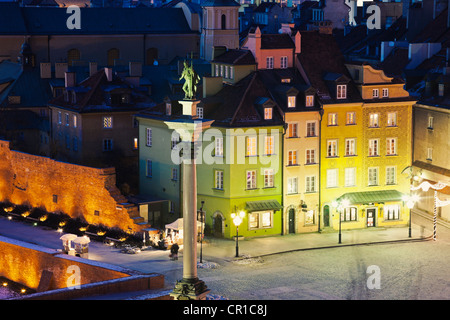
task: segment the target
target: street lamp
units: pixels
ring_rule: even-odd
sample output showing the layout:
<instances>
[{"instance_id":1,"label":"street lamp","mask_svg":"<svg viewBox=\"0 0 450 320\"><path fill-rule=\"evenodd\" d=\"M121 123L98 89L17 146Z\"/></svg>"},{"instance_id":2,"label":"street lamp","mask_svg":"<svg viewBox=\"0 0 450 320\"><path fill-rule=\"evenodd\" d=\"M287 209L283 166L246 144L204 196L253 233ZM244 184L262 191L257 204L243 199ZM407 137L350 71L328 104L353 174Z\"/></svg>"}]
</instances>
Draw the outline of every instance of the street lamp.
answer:
<instances>
[{"instance_id":1,"label":"street lamp","mask_svg":"<svg viewBox=\"0 0 450 320\"><path fill-rule=\"evenodd\" d=\"M427 192L431 187L434 191L434 202L433 215L434 213L433 220L433 240L436 241L437 221L437 207L441 207L447 205L448 203L449 202L439 200L437 196L437 190L441 190L447 186L445 183L439 182L433 185L427 181L423 181L418 187L411 186L411 190L416 190L420 189L425 192Z\"/></svg>"},{"instance_id":2,"label":"street lamp","mask_svg":"<svg viewBox=\"0 0 450 320\"><path fill-rule=\"evenodd\" d=\"M199 211L197 212L200 214L201 228L200 248L200 263L202 263L202 250L203 232L204 214L205 212L203 210L204 201L201 201L201 205L202 205Z\"/></svg>"},{"instance_id":3,"label":"street lamp","mask_svg":"<svg viewBox=\"0 0 450 320\"><path fill-rule=\"evenodd\" d=\"M238 240L239 235L238 234L238 230L239 226L242 222L244 217L245 217L245 213L244 211L240 211L239 214L233 213L231 215L232 220L233 218L233 222L236 227L236 257L240 256L239 255Z\"/></svg>"},{"instance_id":4,"label":"street lamp","mask_svg":"<svg viewBox=\"0 0 450 320\"><path fill-rule=\"evenodd\" d=\"M411 195L413 196L408 195L404 195L402 198L403 201L407 203L406 204L409 209L409 237L413 236L412 235L411 226L411 210L414 206L417 201L418 203L419 197L416 195Z\"/></svg>"},{"instance_id":5,"label":"street lamp","mask_svg":"<svg viewBox=\"0 0 450 320\"><path fill-rule=\"evenodd\" d=\"M340 201L333 201L332 206L335 207L339 215L339 226L338 243L341 244L341 230L342 214L342 210L349 206L350 203L348 199L343 199Z\"/></svg>"}]
</instances>

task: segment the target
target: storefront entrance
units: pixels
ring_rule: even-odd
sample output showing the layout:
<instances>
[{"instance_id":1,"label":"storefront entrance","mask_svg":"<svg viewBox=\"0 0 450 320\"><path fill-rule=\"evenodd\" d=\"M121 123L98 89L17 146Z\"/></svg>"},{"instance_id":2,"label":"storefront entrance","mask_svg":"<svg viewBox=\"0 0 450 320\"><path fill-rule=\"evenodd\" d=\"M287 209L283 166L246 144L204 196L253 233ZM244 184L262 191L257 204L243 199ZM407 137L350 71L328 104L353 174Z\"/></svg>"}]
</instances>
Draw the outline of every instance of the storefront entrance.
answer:
<instances>
[{"instance_id":1,"label":"storefront entrance","mask_svg":"<svg viewBox=\"0 0 450 320\"><path fill-rule=\"evenodd\" d=\"M373 227L375 226L376 208L368 208L367 210L366 208L367 218L367 227Z\"/></svg>"}]
</instances>

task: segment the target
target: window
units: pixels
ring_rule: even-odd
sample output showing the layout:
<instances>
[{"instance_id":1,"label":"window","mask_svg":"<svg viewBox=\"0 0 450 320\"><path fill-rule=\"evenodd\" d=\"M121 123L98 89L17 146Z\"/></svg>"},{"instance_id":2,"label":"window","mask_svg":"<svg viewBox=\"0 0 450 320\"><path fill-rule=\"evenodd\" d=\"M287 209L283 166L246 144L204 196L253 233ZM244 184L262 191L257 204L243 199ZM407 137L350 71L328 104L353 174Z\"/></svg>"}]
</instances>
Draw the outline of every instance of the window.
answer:
<instances>
[{"instance_id":1,"label":"window","mask_svg":"<svg viewBox=\"0 0 450 320\"><path fill-rule=\"evenodd\" d=\"M293 178L288 178L288 182L287 191L288 194L297 194L298 192L298 182L297 177L291 177Z\"/></svg>"},{"instance_id":2,"label":"window","mask_svg":"<svg viewBox=\"0 0 450 320\"><path fill-rule=\"evenodd\" d=\"M152 160L148 159L147 158L146 165L146 177L152 177Z\"/></svg>"},{"instance_id":3,"label":"window","mask_svg":"<svg viewBox=\"0 0 450 320\"><path fill-rule=\"evenodd\" d=\"M224 77L224 66L222 65L220 65L220 76L223 77Z\"/></svg>"},{"instance_id":4,"label":"window","mask_svg":"<svg viewBox=\"0 0 450 320\"><path fill-rule=\"evenodd\" d=\"M439 84L438 87L438 95L442 97L443 95L444 97L444 91L445 87L444 84Z\"/></svg>"},{"instance_id":5,"label":"window","mask_svg":"<svg viewBox=\"0 0 450 320\"><path fill-rule=\"evenodd\" d=\"M374 89L373 88L372 93L373 98L379 98L379 89Z\"/></svg>"},{"instance_id":6,"label":"window","mask_svg":"<svg viewBox=\"0 0 450 320\"><path fill-rule=\"evenodd\" d=\"M269 69L273 69L273 57L266 57L266 68Z\"/></svg>"},{"instance_id":7,"label":"window","mask_svg":"<svg viewBox=\"0 0 450 320\"><path fill-rule=\"evenodd\" d=\"M387 88L383 88L382 91L382 97L384 98L389 97L389 89Z\"/></svg>"},{"instance_id":8,"label":"window","mask_svg":"<svg viewBox=\"0 0 450 320\"><path fill-rule=\"evenodd\" d=\"M67 133L65 136L65 144L67 149L70 149L70 137Z\"/></svg>"},{"instance_id":9,"label":"window","mask_svg":"<svg viewBox=\"0 0 450 320\"><path fill-rule=\"evenodd\" d=\"M368 169L368 185L370 186L374 186L378 185L378 167L372 167Z\"/></svg>"},{"instance_id":10,"label":"window","mask_svg":"<svg viewBox=\"0 0 450 320\"><path fill-rule=\"evenodd\" d=\"M172 168L171 173L171 179L175 181L179 180L178 179L178 168Z\"/></svg>"},{"instance_id":11,"label":"window","mask_svg":"<svg viewBox=\"0 0 450 320\"><path fill-rule=\"evenodd\" d=\"M337 85L337 99L346 99L347 87L346 85Z\"/></svg>"},{"instance_id":12,"label":"window","mask_svg":"<svg viewBox=\"0 0 450 320\"><path fill-rule=\"evenodd\" d=\"M256 189L256 170L251 170L246 172L246 185L247 189Z\"/></svg>"},{"instance_id":13,"label":"window","mask_svg":"<svg viewBox=\"0 0 450 320\"><path fill-rule=\"evenodd\" d=\"M229 66L224 66L225 71L224 78L228 79L229 75L228 77L229 71Z\"/></svg>"},{"instance_id":14,"label":"window","mask_svg":"<svg viewBox=\"0 0 450 320\"><path fill-rule=\"evenodd\" d=\"M329 113L328 116L328 126L337 126L337 113Z\"/></svg>"},{"instance_id":15,"label":"window","mask_svg":"<svg viewBox=\"0 0 450 320\"><path fill-rule=\"evenodd\" d=\"M274 187L274 170L272 169L264 169L264 186L265 188L269 188Z\"/></svg>"},{"instance_id":16,"label":"window","mask_svg":"<svg viewBox=\"0 0 450 320\"><path fill-rule=\"evenodd\" d=\"M379 126L379 114L377 113L371 113L369 116L369 127L374 128L378 128Z\"/></svg>"},{"instance_id":17,"label":"window","mask_svg":"<svg viewBox=\"0 0 450 320\"><path fill-rule=\"evenodd\" d=\"M271 120L272 118L272 110L274 109L270 108L264 108L264 119L267 120Z\"/></svg>"},{"instance_id":18,"label":"window","mask_svg":"<svg viewBox=\"0 0 450 320\"><path fill-rule=\"evenodd\" d=\"M219 65L217 64L215 64L215 76L219 76L220 75L219 72Z\"/></svg>"},{"instance_id":19,"label":"window","mask_svg":"<svg viewBox=\"0 0 450 320\"><path fill-rule=\"evenodd\" d=\"M224 14L222 14L221 19L221 29L224 30L226 29L226 15Z\"/></svg>"},{"instance_id":20,"label":"window","mask_svg":"<svg viewBox=\"0 0 450 320\"><path fill-rule=\"evenodd\" d=\"M248 225L248 229L251 230L258 229L271 228L272 226L272 216L273 212L271 211L268 211L264 212L255 212L249 213L248 218L249 220Z\"/></svg>"},{"instance_id":21,"label":"window","mask_svg":"<svg viewBox=\"0 0 450 320\"><path fill-rule=\"evenodd\" d=\"M327 143L327 157L336 157L337 155L337 140L328 140Z\"/></svg>"},{"instance_id":22,"label":"window","mask_svg":"<svg viewBox=\"0 0 450 320\"><path fill-rule=\"evenodd\" d=\"M297 165L297 151L288 151L288 166L292 166Z\"/></svg>"},{"instance_id":23,"label":"window","mask_svg":"<svg viewBox=\"0 0 450 320\"><path fill-rule=\"evenodd\" d=\"M215 174L214 172L215 178L214 183L215 189L218 189L223 190L223 180L224 172L221 170L215 170Z\"/></svg>"},{"instance_id":24,"label":"window","mask_svg":"<svg viewBox=\"0 0 450 320\"><path fill-rule=\"evenodd\" d=\"M171 116L171 111L172 111L171 107L171 103L166 103L166 115Z\"/></svg>"},{"instance_id":25,"label":"window","mask_svg":"<svg viewBox=\"0 0 450 320\"><path fill-rule=\"evenodd\" d=\"M203 119L204 115L204 114L203 110L204 111L203 107L197 107L196 111L197 113L197 115L199 119Z\"/></svg>"},{"instance_id":26,"label":"window","mask_svg":"<svg viewBox=\"0 0 450 320\"><path fill-rule=\"evenodd\" d=\"M428 119L428 127L426 128L430 129L433 129L434 127L434 118L431 116L429 116Z\"/></svg>"},{"instance_id":27,"label":"window","mask_svg":"<svg viewBox=\"0 0 450 320\"><path fill-rule=\"evenodd\" d=\"M355 125L356 123L356 113L354 112L347 112L346 115L346 125Z\"/></svg>"},{"instance_id":28,"label":"window","mask_svg":"<svg viewBox=\"0 0 450 320\"><path fill-rule=\"evenodd\" d=\"M339 186L338 185L338 169L327 169L327 188L331 188Z\"/></svg>"},{"instance_id":29,"label":"window","mask_svg":"<svg viewBox=\"0 0 450 320\"><path fill-rule=\"evenodd\" d=\"M387 138L386 143L386 155L396 155L397 153L396 143L397 139L395 138Z\"/></svg>"},{"instance_id":30,"label":"window","mask_svg":"<svg viewBox=\"0 0 450 320\"><path fill-rule=\"evenodd\" d=\"M288 96L288 108L295 108L296 106L296 96Z\"/></svg>"},{"instance_id":31,"label":"window","mask_svg":"<svg viewBox=\"0 0 450 320\"><path fill-rule=\"evenodd\" d=\"M307 133L306 131L306 136L309 137L315 137L316 135L316 122L307 122L306 125Z\"/></svg>"},{"instance_id":32,"label":"window","mask_svg":"<svg viewBox=\"0 0 450 320\"><path fill-rule=\"evenodd\" d=\"M104 129L108 129L112 128L113 125L112 120L112 116L106 116L104 117L103 118L103 127Z\"/></svg>"},{"instance_id":33,"label":"window","mask_svg":"<svg viewBox=\"0 0 450 320\"><path fill-rule=\"evenodd\" d=\"M433 149L431 148L427 148L427 160L432 160L433 156Z\"/></svg>"},{"instance_id":34,"label":"window","mask_svg":"<svg viewBox=\"0 0 450 320\"><path fill-rule=\"evenodd\" d=\"M274 136L265 136L265 155L273 155L274 153Z\"/></svg>"},{"instance_id":35,"label":"window","mask_svg":"<svg viewBox=\"0 0 450 320\"><path fill-rule=\"evenodd\" d=\"M73 115L73 127L76 128L77 128L78 123L76 122L78 122L77 119L77 115Z\"/></svg>"},{"instance_id":36,"label":"window","mask_svg":"<svg viewBox=\"0 0 450 320\"><path fill-rule=\"evenodd\" d=\"M78 151L78 141L77 137L73 137L72 145L73 151L76 151L74 152Z\"/></svg>"},{"instance_id":37,"label":"window","mask_svg":"<svg viewBox=\"0 0 450 320\"><path fill-rule=\"evenodd\" d=\"M133 138L133 149L136 150L138 149L138 138L134 137L136 138Z\"/></svg>"},{"instance_id":38,"label":"window","mask_svg":"<svg viewBox=\"0 0 450 320\"><path fill-rule=\"evenodd\" d=\"M316 192L316 177L314 176L306 176L306 179L305 192L308 193Z\"/></svg>"},{"instance_id":39,"label":"window","mask_svg":"<svg viewBox=\"0 0 450 320\"><path fill-rule=\"evenodd\" d=\"M247 140L247 156L256 156L257 154L257 138L255 137L248 137Z\"/></svg>"},{"instance_id":40,"label":"window","mask_svg":"<svg viewBox=\"0 0 450 320\"><path fill-rule=\"evenodd\" d=\"M369 156L378 156L379 154L379 146L378 139L370 139L369 142Z\"/></svg>"},{"instance_id":41,"label":"window","mask_svg":"<svg viewBox=\"0 0 450 320\"><path fill-rule=\"evenodd\" d=\"M356 139L352 138L350 139L346 139L345 142L345 156L352 156L356 155Z\"/></svg>"},{"instance_id":42,"label":"window","mask_svg":"<svg viewBox=\"0 0 450 320\"><path fill-rule=\"evenodd\" d=\"M314 105L314 96L312 95L308 95L307 94L305 103L306 107L313 107Z\"/></svg>"},{"instance_id":43,"label":"window","mask_svg":"<svg viewBox=\"0 0 450 320\"><path fill-rule=\"evenodd\" d=\"M287 68L288 66L288 57L286 56L282 56L281 59L280 64L280 68L283 69Z\"/></svg>"},{"instance_id":44,"label":"window","mask_svg":"<svg viewBox=\"0 0 450 320\"><path fill-rule=\"evenodd\" d=\"M65 113L65 125L68 126L70 125L70 117L68 113Z\"/></svg>"},{"instance_id":45,"label":"window","mask_svg":"<svg viewBox=\"0 0 450 320\"><path fill-rule=\"evenodd\" d=\"M396 184L396 167L394 166L388 166L390 167L386 167L386 185L392 185Z\"/></svg>"},{"instance_id":46,"label":"window","mask_svg":"<svg viewBox=\"0 0 450 320\"><path fill-rule=\"evenodd\" d=\"M173 201L169 201L169 213L174 213L175 211L175 203Z\"/></svg>"},{"instance_id":47,"label":"window","mask_svg":"<svg viewBox=\"0 0 450 320\"><path fill-rule=\"evenodd\" d=\"M309 211L305 212L305 225L308 225L315 224L315 211L313 210L307 210Z\"/></svg>"},{"instance_id":48,"label":"window","mask_svg":"<svg viewBox=\"0 0 450 320\"><path fill-rule=\"evenodd\" d=\"M146 146L147 146L151 147L152 145L152 129L150 128L146 128Z\"/></svg>"},{"instance_id":49,"label":"window","mask_svg":"<svg viewBox=\"0 0 450 320\"><path fill-rule=\"evenodd\" d=\"M355 186L356 184L356 168L352 167L354 168L345 168L345 186L348 187Z\"/></svg>"},{"instance_id":50,"label":"window","mask_svg":"<svg viewBox=\"0 0 450 320\"><path fill-rule=\"evenodd\" d=\"M315 149L307 149L306 152L306 164L314 164L316 163L315 156Z\"/></svg>"},{"instance_id":51,"label":"window","mask_svg":"<svg viewBox=\"0 0 450 320\"><path fill-rule=\"evenodd\" d=\"M399 205L385 205L384 208L384 219L387 220L398 220L400 211Z\"/></svg>"},{"instance_id":52,"label":"window","mask_svg":"<svg viewBox=\"0 0 450 320\"><path fill-rule=\"evenodd\" d=\"M398 126L397 125L397 113L395 112L391 112L387 113L387 126L392 127Z\"/></svg>"},{"instance_id":53,"label":"window","mask_svg":"<svg viewBox=\"0 0 450 320\"><path fill-rule=\"evenodd\" d=\"M62 113L59 111L58 110L57 117L57 122L58 124L62 124Z\"/></svg>"},{"instance_id":54,"label":"window","mask_svg":"<svg viewBox=\"0 0 450 320\"><path fill-rule=\"evenodd\" d=\"M111 139L104 139L103 142L103 151L112 151L113 149L113 140Z\"/></svg>"},{"instance_id":55,"label":"window","mask_svg":"<svg viewBox=\"0 0 450 320\"><path fill-rule=\"evenodd\" d=\"M288 126L288 137L290 138L294 138L298 137L298 124L296 123L289 123Z\"/></svg>"},{"instance_id":56,"label":"window","mask_svg":"<svg viewBox=\"0 0 450 320\"><path fill-rule=\"evenodd\" d=\"M223 155L223 138L216 138L215 141L215 156L222 157Z\"/></svg>"},{"instance_id":57,"label":"window","mask_svg":"<svg viewBox=\"0 0 450 320\"><path fill-rule=\"evenodd\" d=\"M179 133L178 133L174 131L173 130L171 137L171 150L175 149L179 143L180 141L180 137Z\"/></svg>"},{"instance_id":58,"label":"window","mask_svg":"<svg viewBox=\"0 0 450 320\"><path fill-rule=\"evenodd\" d=\"M346 207L341 213L341 221L357 221L357 208L355 207Z\"/></svg>"}]
</instances>

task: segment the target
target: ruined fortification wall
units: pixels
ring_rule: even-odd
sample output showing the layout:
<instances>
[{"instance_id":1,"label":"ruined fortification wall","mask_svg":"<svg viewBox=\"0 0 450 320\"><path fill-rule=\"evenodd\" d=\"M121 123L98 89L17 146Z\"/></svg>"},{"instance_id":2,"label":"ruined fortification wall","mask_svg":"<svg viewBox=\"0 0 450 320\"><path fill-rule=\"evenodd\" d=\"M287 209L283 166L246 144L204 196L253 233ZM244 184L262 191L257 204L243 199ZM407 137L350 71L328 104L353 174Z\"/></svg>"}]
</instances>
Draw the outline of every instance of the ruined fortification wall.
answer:
<instances>
[{"instance_id":1,"label":"ruined fortification wall","mask_svg":"<svg viewBox=\"0 0 450 320\"><path fill-rule=\"evenodd\" d=\"M24 204L42 208L49 212L63 212L74 218L80 217L90 224L102 224L110 228L117 227L127 231L130 227L133 231L138 231L139 227L131 219L129 213L137 208L122 205L126 200L115 185L116 177L114 168L93 168L56 161L46 157L37 156L15 151L10 149L9 142L0 140L0 201L9 201L15 204Z\"/></svg>"}]
</instances>

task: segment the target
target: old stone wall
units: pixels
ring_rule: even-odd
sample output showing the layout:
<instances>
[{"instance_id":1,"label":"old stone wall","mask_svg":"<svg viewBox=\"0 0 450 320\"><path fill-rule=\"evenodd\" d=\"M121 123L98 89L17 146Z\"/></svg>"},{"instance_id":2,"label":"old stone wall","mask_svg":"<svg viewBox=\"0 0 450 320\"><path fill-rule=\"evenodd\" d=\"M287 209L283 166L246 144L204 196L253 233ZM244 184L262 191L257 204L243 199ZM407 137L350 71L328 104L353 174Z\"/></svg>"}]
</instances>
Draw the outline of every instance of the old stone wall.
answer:
<instances>
[{"instance_id":1,"label":"old stone wall","mask_svg":"<svg viewBox=\"0 0 450 320\"><path fill-rule=\"evenodd\" d=\"M18 205L24 204L34 207L42 208L49 212L63 212L74 218L80 217L90 224L102 224L111 228L115 227L125 230L139 231L139 226L129 217L134 215L135 208L129 204L124 205L126 198L121 195L116 185L116 176L114 168L94 168L56 161L46 157L37 156L16 151L10 149L9 142L0 140L0 201L9 201Z\"/></svg>"}]
</instances>

